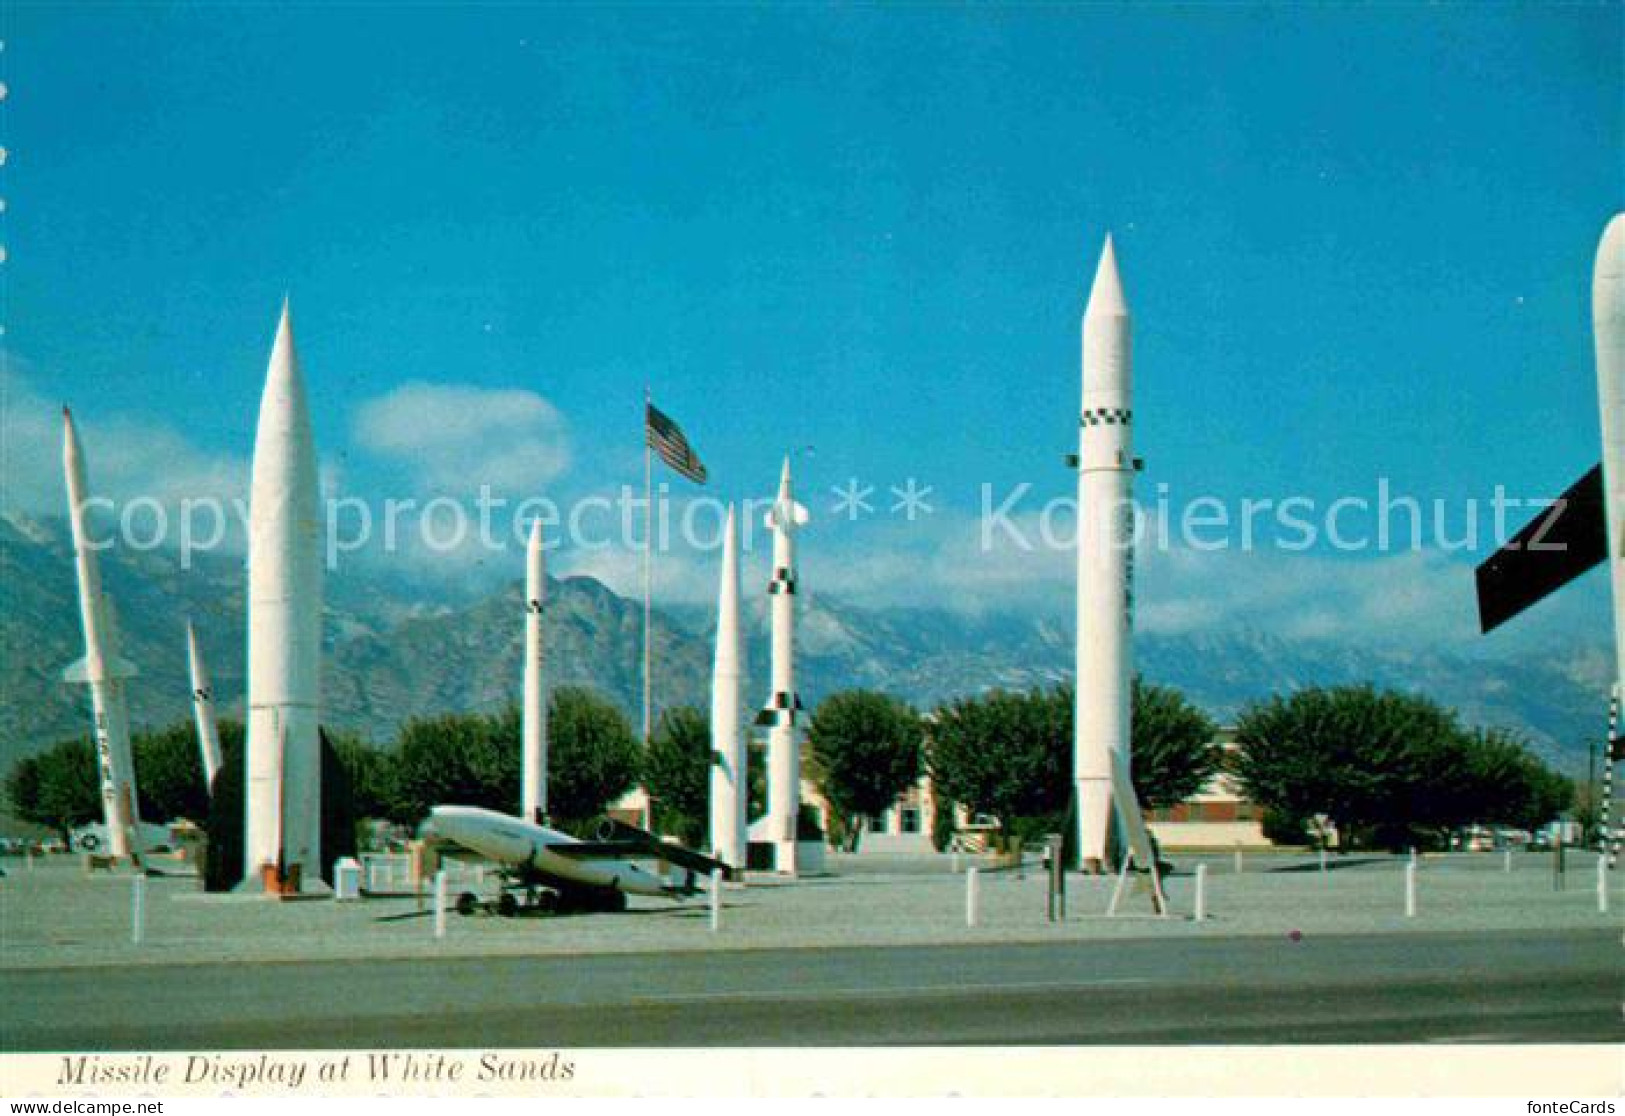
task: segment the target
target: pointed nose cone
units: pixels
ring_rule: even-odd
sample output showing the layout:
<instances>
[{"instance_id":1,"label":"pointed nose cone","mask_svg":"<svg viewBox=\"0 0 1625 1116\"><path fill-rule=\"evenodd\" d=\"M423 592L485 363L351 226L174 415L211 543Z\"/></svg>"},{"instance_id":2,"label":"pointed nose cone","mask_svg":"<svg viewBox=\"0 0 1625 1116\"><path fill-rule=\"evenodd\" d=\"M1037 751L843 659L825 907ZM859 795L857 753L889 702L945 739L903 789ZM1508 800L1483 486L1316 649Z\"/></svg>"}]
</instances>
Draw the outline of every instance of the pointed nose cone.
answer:
<instances>
[{"instance_id":1,"label":"pointed nose cone","mask_svg":"<svg viewBox=\"0 0 1625 1116\"><path fill-rule=\"evenodd\" d=\"M783 460L780 483L777 498L781 501L787 501L792 500L790 459L788 455Z\"/></svg>"},{"instance_id":2,"label":"pointed nose cone","mask_svg":"<svg viewBox=\"0 0 1625 1116\"><path fill-rule=\"evenodd\" d=\"M1109 233L1106 238L1087 305L1086 316L1103 315L1127 316L1129 312L1118 268L1113 240Z\"/></svg>"},{"instance_id":3,"label":"pointed nose cone","mask_svg":"<svg viewBox=\"0 0 1625 1116\"><path fill-rule=\"evenodd\" d=\"M1594 293L1596 317L1600 320L1605 318L1618 319L1625 316L1625 212L1614 216L1606 227L1598 246L1594 274Z\"/></svg>"},{"instance_id":4,"label":"pointed nose cone","mask_svg":"<svg viewBox=\"0 0 1625 1116\"><path fill-rule=\"evenodd\" d=\"M82 457L82 451L70 409L65 404L62 409L63 425L63 451L65 460L71 463Z\"/></svg>"}]
</instances>

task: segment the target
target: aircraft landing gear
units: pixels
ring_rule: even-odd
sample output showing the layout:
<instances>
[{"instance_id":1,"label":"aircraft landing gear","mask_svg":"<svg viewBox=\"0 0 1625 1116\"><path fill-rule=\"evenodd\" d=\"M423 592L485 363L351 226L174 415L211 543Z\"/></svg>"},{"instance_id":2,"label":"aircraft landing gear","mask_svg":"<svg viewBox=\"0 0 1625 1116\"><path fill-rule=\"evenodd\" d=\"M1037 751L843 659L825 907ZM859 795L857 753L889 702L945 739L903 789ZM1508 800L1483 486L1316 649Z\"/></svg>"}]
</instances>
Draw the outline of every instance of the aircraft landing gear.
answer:
<instances>
[{"instance_id":1,"label":"aircraft landing gear","mask_svg":"<svg viewBox=\"0 0 1625 1116\"><path fill-rule=\"evenodd\" d=\"M458 896L455 907L458 914L465 917L474 915L479 908L480 904L478 897L472 892L465 891Z\"/></svg>"},{"instance_id":2,"label":"aircraft landing gear","mask_svg":"<svg viewBox=\"0 0 1625 1116\"><path fill-rule=\"evenodd\" d=\"M520 911L520 905L518 899L513 893L505 891L499 895L496 908L499 916L511 918L517 916Z\"/></svg>"}]
</instances>

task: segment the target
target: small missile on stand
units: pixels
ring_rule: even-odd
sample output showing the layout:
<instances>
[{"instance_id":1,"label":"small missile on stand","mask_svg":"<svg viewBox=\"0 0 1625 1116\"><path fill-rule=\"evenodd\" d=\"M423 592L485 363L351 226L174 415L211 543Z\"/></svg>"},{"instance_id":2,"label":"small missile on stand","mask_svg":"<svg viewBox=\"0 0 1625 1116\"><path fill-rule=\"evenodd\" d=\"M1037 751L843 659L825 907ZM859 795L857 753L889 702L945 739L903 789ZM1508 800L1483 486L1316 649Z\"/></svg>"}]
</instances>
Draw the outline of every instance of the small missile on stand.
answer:
<instances>
[{"instance_id":1,"label":"small missile on stand","mask_svg":"<svg viewBox=\"0 0 1625 1116\"><path fill-rule=\"evenodd\" d=\"M216 775L221 765L221 749L210 677L199 646L194 626L189 620L187 626L188 655L195 723L206 787L212 795Z\"/></svg>"},{"instance_id":2,"label":"small missile on stand","mask_svg":"<svg viewBox=\"0 0 1625 1116\"><path fill-rule=\"evenodd\" d=\"M63 407L63 459L86 655L64 671L65 681L88 685L90 691L104 820L109 844L108 854L139 868L144 853L123 681L137 674L135 667L119 656L111 601L103 592L96 546L90 540L86 503L89 497L84 453L69 409Z\"/></svg>"}]
</instances>

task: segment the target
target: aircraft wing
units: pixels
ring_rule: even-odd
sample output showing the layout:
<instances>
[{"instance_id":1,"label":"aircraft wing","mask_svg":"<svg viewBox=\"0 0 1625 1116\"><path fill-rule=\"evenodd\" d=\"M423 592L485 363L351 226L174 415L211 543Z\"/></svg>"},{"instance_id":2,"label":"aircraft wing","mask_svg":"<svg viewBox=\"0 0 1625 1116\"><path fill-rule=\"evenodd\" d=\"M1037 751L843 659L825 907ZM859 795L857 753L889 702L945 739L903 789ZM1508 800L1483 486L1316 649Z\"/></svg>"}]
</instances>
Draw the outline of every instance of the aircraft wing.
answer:
<instances>
[{"instance_id":1,"label":"aircraft wing","mask_svg":"<svg viewBox=\"0 0 1625 1116\"><path fill-rule=\"evenodd\" d=\"M1602 562L1607 557L1607 536L1600 464L1591 469L1475 570L1481 631L1487 633Z\"/></svg>"},{"instance_id":2,"label":"aircraft wing","mask_svg":"<svg viewBox=\"0 0 1625 1116\"><path fill-rule=\"evenodd\" d=\"M652 858L662 860L700 875L708 875L719 870L731 878L734 874L725 863L684 846L665 841L656 834L606 816L599 824L595 840L548 845L548 850L565 856L585 858L617 856L629 858Z\"/></svg>"}]
</instances>

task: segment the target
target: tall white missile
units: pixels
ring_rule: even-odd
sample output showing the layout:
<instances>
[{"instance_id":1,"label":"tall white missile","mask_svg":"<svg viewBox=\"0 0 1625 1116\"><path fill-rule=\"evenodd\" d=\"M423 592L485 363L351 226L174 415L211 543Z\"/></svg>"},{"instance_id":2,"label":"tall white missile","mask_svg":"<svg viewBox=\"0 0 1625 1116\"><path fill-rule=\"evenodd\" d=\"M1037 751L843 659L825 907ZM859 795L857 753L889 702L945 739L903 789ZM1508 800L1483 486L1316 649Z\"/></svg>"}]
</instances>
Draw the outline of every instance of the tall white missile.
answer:
<instances>
[{"instance_id":1,"label":"tall white missile","mask_svg":"<svg viewBox=\"0 0 1625 1116\"><path fill-rule=\"evenodd\" d=\"M769 581L771 645L771 696L755 720L758 726L768 728L768 810L763 829L765 838L775 847L775 870L796 875L796 835L800 801L800 768L798 718L803 706L795 686L794 655L795 600L798 590L794 535L808 520L807 510L792 498L789 457L784 460L777 498L765 517L766 528L773 533L773 572Z\"/></svg>"},{"instance_id":2,"label":"tall white missile","mask_svg":"<svg viewBox=\"0 0 1625 1116\"><path fill-rule=\"evenodd\" d=\"M718 602L717 627L711 703L710 840L711 854L739 872L746 868L747 810L747 748L740 721L740 704L743 673L740 632L740 593L737 537L734 508L730 505L727 513Z\"/></svg>"},{"instance_id":3,"label":"tall white missile","mask_svg":"<svg viewBox=\"0 0 1625 1116\"><path fill-rule=\"evenodd\" d=\"M533 522L527 549L522 729L523 742L522 765L522 816L528 823L546 824L547 810L548 751L547 702L545 690L545 652L542 629L546 597L545 564L541 523L539 519Z\"/></svg>"},{"instance_id":4,"label":"tall white missile","mask_svg":"<svg viewBox=\"0 0 1625 1116\"><path fill-rule=\"evenodd\" d=\"M88 489L84 454L69 409L63 407L63 460L86 654L63 672L67 682L87 684L90 690L104 819L112 856L139 866L144 851L140 835L140 819L123 680L137 674L135 667L119 656L111 603L103 592L96 546L90 539L87 518Z\"/></svg>"},{"instance_id":5,"label":"tall white missile","mask_svg":"<svg viewBox=\"0 0 1625 1116\"><path fill-rule=\"evenodd\" d=\"M1602 447L1602 473L1607 541L1607 560L1610 572L1616 654L1614 695L1625 700L1625 212L1612 217L1601 238L1594 267L1593 286L1593 317ZM1625 788L1625 781L1617 778L1611 781L1616 792ZM1620 813L1616 804L1609 814L1617 819Z\"/></svg>"},{"instance_id":6,"label":"tall white missile","mask_svg":"<svg viewBox=\"0 0 1625 1116\"><path fill-rule=\"evenodd\" d=\"M211 682L197 639L194 625L188 620L187 627L188 656L195 724L206 788L212 793L216 775L221 765L221 750Z\"/></svg>"},{"instance_id":7,"label":"tall white missile","mask_svg":"<svg viewBox=\"0 0 1625 1116\"><path fill-rule=\"evenodd\" d=\"M322 597L321 528L316 457L306 394L295 349L288 306L284 305L271 355L259 415L252 472L249 554L248 694L245 887L286 894L320 889L320 752L318 713Z\"/></svg>"},{"instance_id":8,"label":"tall white missile","mask_svg":"<svg viewBox=\"0 0 1625 1116\"><path fill-rule=\"evenodd\" d=\"M1082 397L1078 462L1077 653L1076 657L1074 769L1080 864L1087 870L1099 870L1106 862L1108 834L1114 803L1141 868L1148 866L1151 854L1130 780L1135 516L1132 481L1141 464L1133 454L1132 363L1130 318L1111 238L1106 237L1082 325Z\"/></svg>"}]
</instances>

